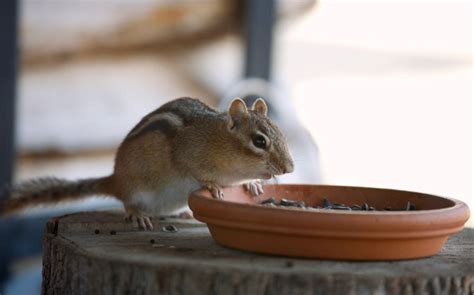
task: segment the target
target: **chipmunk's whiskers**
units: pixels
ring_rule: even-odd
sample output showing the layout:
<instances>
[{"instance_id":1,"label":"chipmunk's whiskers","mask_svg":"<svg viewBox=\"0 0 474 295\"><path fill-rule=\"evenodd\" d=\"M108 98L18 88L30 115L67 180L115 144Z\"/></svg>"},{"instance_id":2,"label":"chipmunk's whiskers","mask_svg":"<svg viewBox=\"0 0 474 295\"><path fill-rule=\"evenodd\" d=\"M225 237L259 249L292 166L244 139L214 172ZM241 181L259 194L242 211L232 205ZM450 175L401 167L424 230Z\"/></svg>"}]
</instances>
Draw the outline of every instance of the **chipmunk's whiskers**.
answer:
<instances>
[{"instance_id":1,"label":"chipmunk's whiskers","mask_svg":"<svg viewBox=\"0 0 474 295\"><path fill-rule=\"evenodd\" d=\"M279 174L279 170L273 165L270 163L268 163L267 166L268 167L270 171L272 176L276 175L274 174Z\"/></svg>"}]
</instances>

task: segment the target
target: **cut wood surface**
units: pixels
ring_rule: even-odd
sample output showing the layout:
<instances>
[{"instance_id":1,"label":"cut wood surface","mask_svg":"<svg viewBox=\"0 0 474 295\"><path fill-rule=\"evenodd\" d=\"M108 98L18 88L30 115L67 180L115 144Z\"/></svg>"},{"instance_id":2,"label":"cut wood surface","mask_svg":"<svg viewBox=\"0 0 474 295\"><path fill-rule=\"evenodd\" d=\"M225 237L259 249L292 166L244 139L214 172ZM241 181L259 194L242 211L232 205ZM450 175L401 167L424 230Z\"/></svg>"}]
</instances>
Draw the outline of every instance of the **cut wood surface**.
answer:
<instances>
[{"instance_id":1,"label":"cut wood surface","mask_svg":"<svg viewBox=\"0 0 474 295\"><path fill-rule=\"evenodd\" d=\"M460 233L451 237L438 255L425 259L390 262L351 262L288 258L237 251L220 246L213 241L206 226L195 221L166 217L154 220L155 230L146 232L134 230L132 225L124 222L122 212L90 212L64 216L51 220L47 225L44 238L43 277L42 294L49 294L463 294L474 295L474 229L465 229ZM179 232L171 233L160 230L165 225L175 225Z\"/></svg>"}]
</instances>

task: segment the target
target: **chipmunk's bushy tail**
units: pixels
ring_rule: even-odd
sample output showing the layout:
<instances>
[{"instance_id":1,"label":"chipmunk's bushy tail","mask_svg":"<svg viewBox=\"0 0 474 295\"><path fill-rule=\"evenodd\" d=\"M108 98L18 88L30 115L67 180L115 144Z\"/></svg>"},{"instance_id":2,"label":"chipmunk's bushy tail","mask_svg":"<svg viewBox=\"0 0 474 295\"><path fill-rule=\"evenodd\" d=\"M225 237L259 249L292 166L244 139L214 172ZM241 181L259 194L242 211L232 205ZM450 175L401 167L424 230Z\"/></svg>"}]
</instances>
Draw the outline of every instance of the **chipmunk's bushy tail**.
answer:
<instances>
[{"instance_id":1,"label":"chipmunk's bushy tail","mask_svg":"<svg viewBox=\"0 0 474 295\"><path fill-rule=\"evenodd\" d=\"M111 176L106 177L85 179L76 181L71 181L55 178L41 178L28 181L19 184L5 190L4 195L0 200L0 215L8 215L22 210L28 208L40 205L53 205L65 201L71 201L80 199L94 195L110 195L110 186Z\"/></svg>"}]
</instances>

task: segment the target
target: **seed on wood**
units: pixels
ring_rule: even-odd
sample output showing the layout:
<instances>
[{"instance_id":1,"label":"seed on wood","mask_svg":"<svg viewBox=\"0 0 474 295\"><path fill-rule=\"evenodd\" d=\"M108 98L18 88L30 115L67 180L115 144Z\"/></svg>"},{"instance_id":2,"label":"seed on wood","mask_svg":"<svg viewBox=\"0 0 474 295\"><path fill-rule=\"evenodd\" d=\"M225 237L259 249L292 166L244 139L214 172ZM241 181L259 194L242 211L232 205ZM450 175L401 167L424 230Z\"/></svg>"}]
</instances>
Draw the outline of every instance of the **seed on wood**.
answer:
<instances>
[{"instance_id":1,"label":"seed on wood","mask_svg":"<svg viewBox=\"0 0 474 295\"><path fill-rule=\"evenodd\" d=\"M286 261L285 264L286 267L290 268L294 266L294 262L292 261Z\"/></svg>"},{"instance_id":2,"label":"seed on wood","mask_svg":"<svg viewBox=\"0 0 474 295\"><path fill-rule=\"evenodd\" d=\"M167 225L162 227L162 231L165 232L173 233L178 231L178 228L173 225Z\"/></svg>"},{"instance_id":3,"label":"seed on wood","mask_svg":"<svg viewBox=\"0 0 474 295\"><path fill-rule=\"evenodd\" d=\"M95 229L94 233L97 234L101 233L100 232L100 230L99 229Z\"/></svg>"},{"instance_id":4,"label":"seed on wood","mask_svg":"<svg viewBox=\"0 0 474 295\"><path fill-rule=\"evenodd\" d=\"M115 230L111 230L110 233L112 235L116 235L116 231Z\"/></svg>"},{"instance_id":5,"label":"seed on wood","mask_svg":"<svg viewBox=\"0 0 474 295\"><path fill-rule=\"evenodd\" d=\"M154 238L153 240L152 238L150 241L151 244L154 244L155 242Z\"/></svg>"}]
</instances>

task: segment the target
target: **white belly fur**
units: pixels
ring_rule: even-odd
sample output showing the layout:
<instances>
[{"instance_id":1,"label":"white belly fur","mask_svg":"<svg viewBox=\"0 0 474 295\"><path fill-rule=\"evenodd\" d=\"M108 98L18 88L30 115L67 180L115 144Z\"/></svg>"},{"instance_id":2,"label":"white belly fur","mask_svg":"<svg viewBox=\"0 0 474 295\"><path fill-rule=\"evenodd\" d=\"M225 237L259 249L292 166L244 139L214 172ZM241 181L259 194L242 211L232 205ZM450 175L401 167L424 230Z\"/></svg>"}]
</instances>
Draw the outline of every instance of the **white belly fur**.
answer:
<instances>
[{"instance_id":1,"label":"white belly fur","mask_svg":"<svg viewBox=\"0 0 474 295\"><path fill-rule=\"evenodd\" d=\"M188 196L190 192L200 187L199 183L192 177L179 179L171 183L157 191L141 191L136 193L132 196L130 204L135 205L147 213L153 215L166 215L175 213L187 205Z\"/></svg>"}]
</instances>

